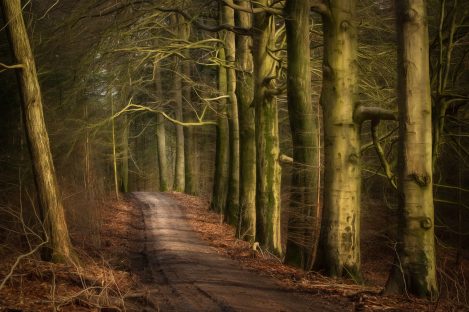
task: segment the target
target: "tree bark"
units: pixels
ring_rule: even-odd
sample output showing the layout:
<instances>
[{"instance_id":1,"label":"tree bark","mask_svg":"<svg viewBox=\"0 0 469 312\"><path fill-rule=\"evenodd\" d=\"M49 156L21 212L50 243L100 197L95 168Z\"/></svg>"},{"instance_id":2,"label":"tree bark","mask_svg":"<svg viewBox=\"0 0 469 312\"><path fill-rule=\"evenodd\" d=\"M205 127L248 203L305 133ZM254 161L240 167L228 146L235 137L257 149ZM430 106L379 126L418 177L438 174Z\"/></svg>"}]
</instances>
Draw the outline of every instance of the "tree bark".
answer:
<instances>
[{"instance_id":1,"label":"tree bark","mask_svg":"<svg viewBox=\"0 0 469 312\"><path fill-rule=\"evenodd\" d=\"M165 119L162 114L157 114L157 119L156 132L158 161L159 181L159 189L161 192L165 192L169 190L168 175L168 164L166 152L166 142ZM156 89L158 97L163 98L163 94L161 69L158 66L156 69Z\"/></svg>"},{"instance_id":2,"label":"tree bark","mask_svg":"<svg viewBox=\"0 0 469 312\"><path fill-rule=\"evenodd\" d=\"M308 1L298 0L287 0L285 10L286 14L287 48L288 61L287 82L287 96L288 108L293 145L293 166L288 227L288 236L286 254L286 262L293 265L308 269L315 258L315 246L319 232L317 193L317 176L319 172L319 167L317 161L317 119L314 115L311 94L310 41L309 35L310 25L310 5Z\"/></svg>"},{"instance_id":3,"label":"tree bark","mask_svg":"<svg viewBox=\"0 0 469 312\"><path fill-rule=\"evenodd\" d=\"M274 88L273 81L275 73L276 61L268 51L274 49L273 45L275 26L273 16L264 12L254 15L253 59L254 65L254 95L253 104L255 108L256 154L257 171L256 196L257 213L256 218L256 240L267 249L278 255L282 255L280 216L280 204L281 169L279 160L278 108L276 98L267 91ZM257 5L261 7L269 6L270 0L260 0Z\"/></svg>"},{"instance_id":4,"label":"tree bark","mask_svg":"<svg viewBox=\"0 0 469 312\"><path fill-rule=\"evenodd\" d=\"M184 131L182 126L176 123L176 155L175 164L174 185L173 189L177 192L184 192L185 188L185 168L184 145ZM180 74L181 70L181 59L177 56L174 58L175 62L175 67L173 75L173 98L175 105L175 112L176 120L183 121L183 108L182 85L182 79ZM174 13L171 17L171 23L176 28L179 36L179 28L181 22Z\"/></svg>"},{"instance_id":5,"label":"tree bark","mask_svg":"<svg viewBox=\"0 0 469 312\"><path fill-rule=\"evenodd\" d=\"M229 129L230 151L230 162L229 173L228 192L225 219L228 224L235 225L238 223L239 211L239 186L240 164L240 158L239 151L240 145L238 111L238 104L236 92L236 88L235 51L235 34L230 31L225 31L225 52L227 79L227 93L229 97ZM222 23L229 25L234 26L234 10L227 5L223 5ZM229 4L234 2L232 0L228 0Z\"/></svg>"},{"instance_id":6,"label":"tree bark","mask_svg":"<svg viewBox=\"0 0 469 312\"><path fill-rule=\"evenodd\" d=\"M128 187L129 173L129 169L128 171L129 166L128 162L129 158L129 141L128 143L129 135L129 125L127 117L124 115L123 127L122 136L122 155L120 167L120 191L124 193L129 191Z\"/></svg>"},{"instance_id":7,"label":"tree bark","mask_svg":"<svg viewBox=\"0 0 469 312\"><path fill-rule=\"evenodd\" d=\"M398 185L400 220L398 229L397 256L393 270L386 286L386 293L399 293L408 292L421 297L435 297L438 291L437 287L434 236L434 214L432 180L432 143L431 96L429 69L429 50L426 8L426 0L399 0L396 7L398 38L398 92L399 114L399 176Z\"/></svg>"},{"instance_id":8,"label":"tree bark","mask_svg":"<svg viewBox=\"0 0 469 312\"><path fill-rule=\"evenodd\" d=\"M196 171L195 143L194 132L194 127L184 127L184 155L185 185L184 192L193 195L197 194ZM185 78L182 83L182 93L183 103L186 103L184 114L184 121L190 122L194 120L192 119L193 112L191 108L192 97L191 95L192 87L190 82L191 76L190 51L186 48L183 53L185 59L181 66L182 72ZM178 16L179 24L179 35L182 40L188 41L190 36L190 24L182 16Z\"/></svg>"},{"instance_id":9,"label":"tree bark","mask_svg":"<svg viewBox=\"0 0 469 312\"><path fill-rule=\"evenodd\" d=\"M73 254L64 212L63 204L58 185L51 153L49 140L44 119L43 112L41 92L37 76L36 67L21 9L21 4L19 0L2 0L2 10L8 30L10 43L15 60L22 67L17 72L21 91L23 116L33 168L35 182L38 194L44 225L49 242L48 243L51 253L43 254L47 259L56 262L73 262Z\"/></svg>"},{"instance_id":10,"label":"tree bark","mask_svg":"<svg viewBox=\"0 0 469 312\"><path fill-rule=\"evenodd\" d=\"M239 218L237 228L237 234L238 238L254 243L256 235L256 162L255 123L255 113L254 109L251 105L253 98L253 79L252 75L253 67L252 53L251 49L252 41L251 37L239 35L236 42L237 48L236 58L237 76L237 86L236 91L238 102L239 114L240 150L240 170L239 201ZM248 29L252 26L252 21L251 14L239 11L237 17L237 26ZM250 4L245 1L238 2L242 7L249 8Z\"/></svg>"},{"instance_id":11,"label":"tree bark","mask_svg":"<svg viewBox=\"0 0 469 312\"><path fill-rule=\"evenodd\" d=\"M320 244L321 248L321 257L319 265L323 267L328 275L336 277L347 275L360 280L360 204L361 182L360 151L360 121L354 120L354 112L357 106L357 32L355 20L355 11L356 1L342 0L330 0L328 6L329 14L323 16L324 40L323 83L321 98L321 103L324 113L325 161L324 207L322 220Z\"/></svg>"},{"instance_id":12,"label":"tree bark","mask_svg":"<svg viewBox=\"0 0 469 312\"><path fill-rule=\"evenodd\" d=\"M224 215L228 189L229 165L229 133L227 115L227 101L225 97L219 100L218 108L216 145L215 170L211 206L212 210ZM219 66L218 71L218 88L221 95L225 95L227 92L227 81L226 68L223 66ZM224 61L225 58L224 48L220 47L219 52L219 58Z\"/></svg>"}]
</instances>

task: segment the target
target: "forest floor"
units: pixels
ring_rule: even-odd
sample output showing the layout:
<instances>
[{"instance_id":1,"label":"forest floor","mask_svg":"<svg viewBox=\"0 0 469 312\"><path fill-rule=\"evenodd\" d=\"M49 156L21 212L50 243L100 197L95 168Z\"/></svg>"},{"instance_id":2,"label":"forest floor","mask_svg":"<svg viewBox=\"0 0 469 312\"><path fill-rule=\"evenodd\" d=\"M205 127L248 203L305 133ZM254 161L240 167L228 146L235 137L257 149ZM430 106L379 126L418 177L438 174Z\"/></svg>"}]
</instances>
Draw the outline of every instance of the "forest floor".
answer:
<instances>
[{"instance_id":1,"label":"forest floor","mask_svg":"<svg viewBox=\"0 0 469 312\"><path fill-rule=\"evenodd\" d=\"M0 283L6 282L0 289L0 311L232 311L243 310L270 311L468 311L464 274L452 273L456 267L440 272L440 283L451 296L434 302L403 296L386 297L379 295L387 272L392 255L381 252L383 247L367 241L364 250L369 255L363 265L364 275L367 286L357 285L351 281L341 281L327 278L315 273L307 273L282 264L276 258L261 250L254 252L248 243L235 239L233 228L220 222L219 216L209 211L207 200L178 193L166 193L144 205L138 198L139 194L128 196L125 200L103 203L99 215L99 241L90 241L90 232L72 232L72 239L81 260L80 267L39 261L36 256L24 256L17 262L21 248L7 248L5 244L0 246ZM165 212L152 208L152 201L155 205L159 201L171 209ZM459 267L465 274L469 265L466 260ZM171 228L175 223L180 224L176 230ZM440 257L440 262L446 263L445 257ZM456 276L463 277L456 281Z\"/></svg>"}]
</instances>

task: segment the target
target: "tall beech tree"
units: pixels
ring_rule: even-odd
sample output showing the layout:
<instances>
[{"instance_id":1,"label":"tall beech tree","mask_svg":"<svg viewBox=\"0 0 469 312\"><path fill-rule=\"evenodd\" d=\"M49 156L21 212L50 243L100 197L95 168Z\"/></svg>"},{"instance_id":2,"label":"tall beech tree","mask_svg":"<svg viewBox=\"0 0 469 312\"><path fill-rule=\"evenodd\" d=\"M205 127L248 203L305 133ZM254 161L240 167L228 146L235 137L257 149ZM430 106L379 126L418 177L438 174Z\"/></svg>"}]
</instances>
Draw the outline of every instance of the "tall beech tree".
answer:
<instances>
[{"instance_id":1,"label":"tall beech tree","mask_svg":"<svg viewBox=\"0 0 469 312\"><path fill-rule=\"evenodd\" d=\"M287 93L288 109L293 145L293 168L291 188L290 208L288 226L288 237L286 253L286 262L306 269L310 268L315 256L316 238L319 234L319 207L317 201L317 177L319 173L319 168L317 160L317 126L313 110L311 95L310 38L310 2L301 0L286 0L285 17L287 36L287 60L288 64L287 79Z\"/></svg>"},{"instance_id":2,"label":"tall beech tree","mask_svg":"<svg viewBox=\"0 0 469 312\"><path fill-rule=\"evenodd\" d=\"M396 261L386 287L386 293L401 293L408 292L423 297L436 297L437 290L434 232L434 216L432 174L432 139L431 96L429 66L429 47L426 8L426 0L398 0L396 4L398 43L398 92L399 114L399 177L398 189L400 218L398 229L398 240Z\"/></svg>"},{"instance_id":3,"label":"tall beech tree","mask_svg":"<svg viewBox=\"0 0 469 312\"><path fill-rule=\"evenodd\" d=\"M159 180L159 187L160 191L164 192L169 190L168 175L168 162L166 154L166 136L165 119L162 114L157 114L156 119L157 119L156 130L157 148ZM157 96L162 99L164 94L163 92L162 81L161 69L158 65L156 68L156 88Z\"/></svg>"},{"instance_id":4,"label":"tall beech tree","mask_svg":"<svg viewBox=\"0 0 469 312\"><path fill-rule=\"evenodd\" d=\"M226 207L225 219L229 224L236 225L238 221L239 209L239 185L240 163L239 149L240 149L239 127L238 110L238 103L236 91L237 83L236 78L235 57L236 53L235 44L235 33L231 31L224 31L225 58L225 62L227 78L227 91L229 106L229 132L230 152L228 192ZM223 5L222 10L222 24L234 27L235 22L233 9L227 5ZM227 4L233 4L233 0L227 0Z\"/></svg>"},{"instance_id":5,"label":"tall beech tree","mask_svg":"<svg viewBox=\"0 0 469 312\"><path fill-rule=\"evenodd\" d=\"M254 15L253 25L254 98L253 103L255 110L256 164L257 162L256 203L257 208L256 221L256 240L277 255L282 255L281 232L280 222L281 214L280 205L281 167L279 161L280 154L279 145L278 120L278 108L274 83L277 73L277 61L271 54L275 50L274 43L275 24L273 14L265 9L270 5L270 0L259 0L254 7L261 10Z\"/></svg>"},{"instance_id":6,"label":"tall beech tree","mask_svg":"<svg viewBox=\"0 0 469 312\"><path fill-rule=\"evenodd\" d=\"M218 103L218 108L216 132L216 143L215 170L212 197L211 202L211 209L220 213L224 213L228 189L229 167L229 128L227 116L227 99L223 96ZM218 68L218 88L221 95L225 95L227 91L227 82L226 67L221 65ZM224 47L220 47L218 51L218 59L225 60L225 52Z\"/></svg>"},{"instance_id":7,"label":"tall beech tree","mask_svg":"<svg viewBox=\"0 0 469 312\"><path fill-rule=\"evenodd\" d=\"M185 189L185 169L184 136L184 130L182 125L176 124L176 157L175 162L174 185L173 189L178 192L183 192ZM182 90L181 63L182 61L179 56L174 56L175 65L175 69L173 73L173 97L175 108L175 113L176 119L182 121L183 119L183 99ZM176 35L178 39L182 39L186 37L187 27L184 23L184 17L174 14L171 17L171 23L176 31Z\"/></svg>"},{"instance_id":8,"label":"tall beech tree","mask_svg":"<svg viewBox=\"0 0 469 312\"><path fill-rule=\"evenodd\" d=\"M20 0L2 0L2 10L9 34L9 39L14 58L17 63L17 74L21 93L23 117L33 169L35 182L38 194L42 220L48 241L46 252L41 253L44 260L51 260L55 262L73 262L73 253L65 217L63 204L58 185L51 153L49 140L43 113L42 97L37 75L35 62L22 13Z\"/></svg>"},{"instance_id":9,"label":"tall beech tree","mask_svg":"<svg viewBox=\"0 0 469 312\"><path fill-rule=\"evenodd\" d=\"M361 121L354 117L354 113L358 106L357 95L357 29L355 20L356 0L331 0L319 7L323 20L324 44L323 71L323 83L321 97L321 103L324 114L324 155L325 159L324 180L324 207L321 230L321 264L329 275L339 277L345 275L360 277L360 197L361 189L360 144L360 131Z\"/></svg>"},{"instance_id":10,"label":"tall beech tree","mask_svg":"<svg viewBox=\"0 0 469 312\"><path fill-rule=\"evenodd\" d=\"M185 193L193 195L197 194L196 170L195 144L194 127L184 127L184 137L185 181ZM192 116L193 112L191 107L192 103L192 95L191 76L190 51L186 49L183 53L185 59L182 65L182 69L184 77L182 88L183 102L187 105L183 106L186 108L184 119L184 121L189 122L193 121ZM182 40L188 40L190 33L190 24L186 24L185 36Z\"/></svg>"},{"instance_id":11,"label":"tall beech tree","mask_svg":"<svg viewBox=\"0 0 469 312\"><path fill-rule=\"evenodd\" d=\"M255 241L256 233L256 155L255 132L255 110L251 105L253 97L253 64L251 47L252 43L252 37L238 34L236 44L236 56L237 84L236 91L238 102L239 111L240 145L240 175L239 218L237 226L237 236L252 243ZM237 26L241 28L248 29L252 26L252 14L248 12L237 11ZM251 7L247 1L240 1L238 5L247 10Z\"/></svg>"}]
</instances>

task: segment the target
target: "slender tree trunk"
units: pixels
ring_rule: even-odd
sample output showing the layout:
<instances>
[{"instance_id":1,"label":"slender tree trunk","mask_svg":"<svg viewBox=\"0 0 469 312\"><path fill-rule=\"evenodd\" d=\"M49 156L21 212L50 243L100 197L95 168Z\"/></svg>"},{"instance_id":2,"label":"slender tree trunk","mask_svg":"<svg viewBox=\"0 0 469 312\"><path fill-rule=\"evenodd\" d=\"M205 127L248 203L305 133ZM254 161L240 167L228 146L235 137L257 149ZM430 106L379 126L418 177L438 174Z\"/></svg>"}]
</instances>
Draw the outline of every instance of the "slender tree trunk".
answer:
<instances>
[{"instance_id":1,"label":"slender tree trunk","mask_svg":"<svg viewBox=\"0 0 469 312\"><path fill-rule=\"evenodd\" d=\"M286 11L287 51L288 55L287 92L288 108L293 145L293 167L289 218L288 227L288 237L286 255L286 262L307 269L314 262L315 236L319 235L319 229L315 227L318 223L315 219L319 208L316 202L317 194L317 176L319 172L319 167L317 161L317 131L316 117L313 113L311 94L310 41L309 37L310 21L310 5L308 1L298 0L286 0Z\"/></svg>"},{"instance_id":2,"label":"slender tree trunk","mask_svg":"<svg viewBox=\"0 0 469 312\"><path fill-rule=\"evenodd\" d=\"M257 168L256 201L257 210L256 221L256 239L265 247L277 255L282 255L280 216L280 199L281 169L279 161L278 108L276 98L268 92L273 86L272 76L275 74L276 61L268 51L274 49L273 45L275 26L273 17L265 12L254 15L253 59L254 65L254 96L256 143L257 148L256 157ZM259 0L258 6L268 6L270 0Z\"/></svg>"},{"instance_id":3,"label":"slender tree trunk","mask_svg":"<svg viewBox=\"0 0 469 312\"><path fill-rule=\"evenodd\" d=\"M18 79L21 91L23 115L34 174L44 224L49 241L48 246L51 250L50 259L55 262L72 262L73 254L64 212L63 204L58 185L51 153L49 140L44 119L40 86L37 78L36 67L23 18L20 0L2 0L2 10L9 34L10 43L16 62L22 66L18 71Z\"/></svg>"},{"instance_id":4,"label":"slender tree trunk","mask_svg":"<svg viewBox=\"0 0 469 312\"><path fill-rule=\"evenodd\" d=\"M184 136L183 127L180 125L175 125L176 129L176 156L175 163L174 186L174 190L178 192L183 192L185 187L184 146ZM181 89L182 87L181 78L178 70L176 70L174 74L173 81L173 86L174 98L176 113L176 120L183 120L183 110ZM181 67L178 63L177 68ZM176 61L179 63L179 60Z\"/></svg>"},{"instance_id":5,"label":"slender tree trunk","mask_svg":"<svg viewBox=\"0 0 469 312\"><path fill-rule=\"evenodd\" d=\"M84 186L87 199L91 199L91 188L90 190L91 182L91 156L90 137L89 130L85 128L84 156ZM86 121L87 123L88 121L88 104L89 103L85 102L84 106L84 117Z\"/></svg>"},{"instance_id":6,"label":"slender tree trunk","mask_svg":"<svg viewBox=\"0 0 469 312\"><path fill-rule=\"evenodd\" d=\"M394 267L386 287L386 293L401 293L408 292L423 297L435 297L438 291L437 287L434 238L434 213L432 183L432 151L431 96L429 69L429 50L426 7L426 0L399 0L396 7L398 35L398 88L400 136L399 147L399 183L398 187L400 218L398 233L397 255Z\"/></svg>"},{"instance_id":7,"label":"slender tree trunk","mask_svg":"<svg viewBox=\"0 0 469 312\"><path fill-rule=\"evenodd\" d=\"M113 166L114 188L115 194L117 201L119 198L119 187L118 168L117 153L117 149L115 123L115 118L112 117L114 114L114 103L111 94L110 98L111 106L111 118L112 138L113 162Z\"/></svg>"},{"instance_id":8,"label":"slender tree trunk","mask_svg":"<svg viewBox=\"0 0 469 312\"><path fill-rule=\"evenodd\" d=\"M230 162L228 187L227 206L225 215L225 219L229 224L234 225L238 224L239 210L239 177L240 171L239 138L238 103L236 93L236 88L235 51L235 33L228 31L225 34L225 48L227 72L227 93L229 97L229 128L230 150ZM234 26L234 10L225 4L223 7L223 16L222 20L223 24ZM228 2L233 3L233 0L228 0Z\"/></svg>"},{"instance_id":9,"label":"slender tree trunk","mask_svg":"<svg viewBox=\"0 0 469 312\"><path fill-rule=\"evenodd\" d=\"M122 136L122 154L120 168L120 191L125 193L129 191L128 185L129 175L128 169L129 167L128 160L129 162L129 144L128 140L129 136L129 126L128 121L126 116L124 115L123 127Z\"/></svg>"},{"instance_id":10,"label":"slender tree trunk","mask_svg":"<svg viewBox=\"0 0 469 312\"><path fill-rule=\"evenodd\" d=\"M183 127L184 135L184 155L185 185L184 189L185 193L195 195L197 192L196 175L196 165L195 150L194 129L191 127ZM182 82L182 100L185 104L185 111L183 108L184 120L189 122L194 120L192 119L193 112L191 108L192 101L191 96L192 87L190 83L191 75L190 53L187 49L183 51L184 60L181 66L182 72L184 79ZM183 41L188 41L190 36L190 24L182 16L178 16L178 30L179 36Z\"/></svg>"},{"instance_id":11,"label":"slender tree trunk","mask_svg":"<svg viewBox=\"0 0 469 312\"><path fill-rule=\"evenodd\" d=\"M236 91L238 102L239 114L240 150L240 163L239 206L239 217L237 231L237 237L253 243L255 241L256 233L256 160L255 129L255 110L251 105L253 97L253 79L252 74L253 68L253 64L251 48L252 42L251 38L247 36L237 36L237 46L236 63L237 71L237 84ZM239 11L237 17L239 27L246 28L252 27L251 14ZM249 9L250 4L245 1L240 1L239 5Z\"/></svg>"},{"instance_id":12,"label":"slender tree trunk","mask_svg":"<svg viewBox=\"0 0 469 312\"><path fill-rule=\"evenodd\" d=\"M224 98L219 101L218 110L216 147L215 166L215 170L211 205L211 209L219 213L225 214L225 207L228 189L229 163L229 135L227 115L227 100ZM227 83L226 68L223 66L219 66L218 73L218 86L219 92L223 95L227 93ZM224 49L222 46L219 51L219 58L224 61L225 55Z\"/></svg>"},{"instance_id":13,"label":"slender tree trunk","mask_svg":"<svg viewBox=\"0 0 469 312\"><path fill-rule=\"evenodd\" d=\"M158 164L159 174L159 184L161 192L165 192L169 190L168 175L167 170L168 172L168 165L166 153L166 141L165 122L165 118L161 114L157 114L157 126L156 130L157 142Z\"/></svg>"},{"instance_id":14,"label":"slender tree trunk","mask_svg":"<svg viewBox=\"0 0 469 312\"><path fill-rule=\"evenodd\" d=\"M176 157L175 162L174 185L173 189L177 192L183 192L185 188L185 169L184 146L184 131L182 126L176 124ZM182 85L182 79L180 74L181 70L181 61L177 55L174 59L175 65L173 76L173 98L175 105L175 113L176 119L182 121L183 119L183 108ZM174 13L171 17L171 23L175 28L178 34L179 34L180 21Z\"/></svg>"},{"instance_id":15,"label":"slender tree trunk","mask_svg":"<svg viewBox=\"0 0 469 312\"><path fill-rule=\"evenodd\" d=\"M159 181L159 188L161 192L165 192L169 190L168 175L168 164L166 152L166 141L165 120L164 116L160 114L157 114L157 119L156 132L158 161ZM158 66L156 69L156 89L158 97L163 98L163 94L161 69Z\"/></svg>"},{"instance_id":16,"label":"slender tree trunk","mask_svg":"<svg viewBox=\"0 0 469 312\"><path fill-rule=\"evenodd\" d=\"M194 131L194 127L184 127L184 131L185 173L185 193L193 195L197 195L196 170L195 143ZM187 107L190 107L191 101L191 90L192 88L188 82L183 82L183 101L188 104ZM186 51L187 57L182 67L184 76L188 79L190 79L191 70L188 61L189 58L188 51ZM192 110L188 108L185 114L184 120L189 122L193 121L192 114L193 114Z\"/></svg>"},{"instance_id":17,"label":"slender tree trunk","mask_svg":"<svg viewBox=\"0 0 469 312\"><path fill-rule=\"evenodd\" d=\"M325 163L324 207L321 231L321 249L322 255L321 264L325 269L328 275L336 277L347 275L360 279L360 204L361 182L360 151L360 122L354 120L354 112L357 106L357 33L355 17L356 0L330 0L328 7L330 15L323 18L324 35L323 87L321 97L321 103L324 113Z\"/></svg>"}]
</instances>

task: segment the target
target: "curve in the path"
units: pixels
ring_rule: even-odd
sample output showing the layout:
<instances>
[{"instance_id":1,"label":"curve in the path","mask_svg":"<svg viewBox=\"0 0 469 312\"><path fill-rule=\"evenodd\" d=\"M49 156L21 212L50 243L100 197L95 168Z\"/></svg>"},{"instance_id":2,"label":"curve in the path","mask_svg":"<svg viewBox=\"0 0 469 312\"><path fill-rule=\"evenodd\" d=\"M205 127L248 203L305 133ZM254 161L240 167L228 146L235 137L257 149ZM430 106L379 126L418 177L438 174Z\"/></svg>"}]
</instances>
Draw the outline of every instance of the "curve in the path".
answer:
<instances>
[{"instance_id":1,"label":"curve in the path","mask_svg":"<svg viewBox=\"0 0 469 312\"><path fill-rule=\"evenodd\" d=\"M241 268L237 262L220 255L194 232L188 223L183 212L175 201L162 193L135 192L134 196L140 201L143 211L146 230L146 252L154 279L158 282L165 300L161 310L166 311L337 311L337 308L319 298L315 300L305 300L306 294L301 294L283 289L273 280Z\"/></svg>"}]
</instances>

